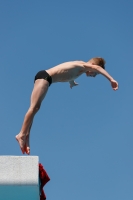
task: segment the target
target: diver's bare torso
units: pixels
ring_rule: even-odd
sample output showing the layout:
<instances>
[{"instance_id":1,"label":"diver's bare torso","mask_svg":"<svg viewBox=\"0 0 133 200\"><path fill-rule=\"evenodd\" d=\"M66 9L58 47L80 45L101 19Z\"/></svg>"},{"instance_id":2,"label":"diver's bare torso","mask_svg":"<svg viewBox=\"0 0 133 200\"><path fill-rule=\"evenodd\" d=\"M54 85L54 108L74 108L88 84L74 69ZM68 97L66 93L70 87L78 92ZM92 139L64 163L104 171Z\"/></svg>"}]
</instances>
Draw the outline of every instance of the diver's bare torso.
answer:
<instances>
[{"instance_id":1,"label":"diver's bare torso","mask_svg":"<svg viewBox=\"0 0 133 200\"><path fill-rule=\"evenodd\" d=\"M74 80L82 74L86 72L86 70L84 66L82 65L86 62L80 61L69 61L71 62L66 62L58 65L54 67L47 70L46 70L48 74L52 77L52 83L59 82L68 82L72 80Z\"/></svg>"}]
</instances>

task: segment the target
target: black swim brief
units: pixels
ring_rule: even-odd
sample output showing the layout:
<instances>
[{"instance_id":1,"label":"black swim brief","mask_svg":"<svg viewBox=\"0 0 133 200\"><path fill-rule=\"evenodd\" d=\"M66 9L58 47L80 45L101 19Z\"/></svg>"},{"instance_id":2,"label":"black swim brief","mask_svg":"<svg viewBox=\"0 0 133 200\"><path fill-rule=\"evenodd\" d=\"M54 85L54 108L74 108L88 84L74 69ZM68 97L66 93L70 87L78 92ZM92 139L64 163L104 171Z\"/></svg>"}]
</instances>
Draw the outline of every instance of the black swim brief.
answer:
<instances>
[{"instance_id":1,"label":"black swim brief","mask_svg":"<svg viewBox=\"0 0 133 200\"><path fill-rule=\"evenodd\" d=\"M38 79L43 79L48 81L49 82L49 86L50 86L52 82L52 77L44 70L42 70L38 72L35 77L34 82Z\"/></svg>"}]
</instances>

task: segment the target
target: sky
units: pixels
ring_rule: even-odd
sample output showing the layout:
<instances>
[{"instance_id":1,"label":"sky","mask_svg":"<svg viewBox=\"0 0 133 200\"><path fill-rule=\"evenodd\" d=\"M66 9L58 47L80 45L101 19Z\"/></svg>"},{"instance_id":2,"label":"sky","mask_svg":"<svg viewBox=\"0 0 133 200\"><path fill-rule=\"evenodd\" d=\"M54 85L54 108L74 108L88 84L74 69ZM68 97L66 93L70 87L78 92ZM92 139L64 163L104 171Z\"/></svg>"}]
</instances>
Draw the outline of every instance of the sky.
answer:
<instances>
[{"instance_id":1,"label":"sky","mask_svg":"<svg viewBox=\"0 0 133 200\"><path fill-rule=\"evenodd\" d=\"M47 200L69 200L74 199L79 200L83 199L98 200L133 200L133 192L132 188L133 182L133 105L133 66L132 62L133 56L133 27L132 23L133 15L133 1L129 0L114 0L110 1L106 0L63 0L53 0L49 1L41 0L37 1L33 0L0 0L0 97L0 122L1 126L0 143L0 155L22 155L18 144L15 139L15 135L19 133L25 115L30 105L30 96L33 88L34 78L37 72L43 69L45 70L63 62L77 60L87 61L93 57L97 56L102 57L106 60L106 70L119 84L119 90L113 91L109 81L100 74L95 78L89 78L83 75L75 81L80 84L71 90L68 83L56 83L51 85L39 111L35 117L31 132L30 140L31 156L39 156L39 160L44 167L51 179L44 188L47 196Z\"/></svg>"}]
</instances>

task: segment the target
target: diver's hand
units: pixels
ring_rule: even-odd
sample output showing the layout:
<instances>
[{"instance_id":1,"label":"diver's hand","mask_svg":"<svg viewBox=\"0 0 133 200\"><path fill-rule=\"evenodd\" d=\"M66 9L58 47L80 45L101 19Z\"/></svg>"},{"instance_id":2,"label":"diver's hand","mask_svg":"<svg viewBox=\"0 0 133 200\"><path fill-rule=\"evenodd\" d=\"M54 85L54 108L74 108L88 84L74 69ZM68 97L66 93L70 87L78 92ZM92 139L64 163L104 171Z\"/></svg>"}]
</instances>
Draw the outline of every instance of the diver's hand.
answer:
<instances>
[{"instance_id":1,"label":"diver's hand","mask_svg":"<svg viewBox=\"0 0 133 200\"><path fill-rule=\"evenodd\" d=\"M118 88L118 82L113 79L109 82L111 82L111 85L114 91L115 89L115 92Z\"/></svg>"},{"instance_id":2,"label":"diver's hand","mask_svg":"<svg viewBox=\"0 0 133 200\"><path fill-rule=\"evenodd\" d=\"M73 86L77 86L79 84L77 83L73 80L71 81L69 81L70 86L71 90Z\"/></svg>"}]
</instances>

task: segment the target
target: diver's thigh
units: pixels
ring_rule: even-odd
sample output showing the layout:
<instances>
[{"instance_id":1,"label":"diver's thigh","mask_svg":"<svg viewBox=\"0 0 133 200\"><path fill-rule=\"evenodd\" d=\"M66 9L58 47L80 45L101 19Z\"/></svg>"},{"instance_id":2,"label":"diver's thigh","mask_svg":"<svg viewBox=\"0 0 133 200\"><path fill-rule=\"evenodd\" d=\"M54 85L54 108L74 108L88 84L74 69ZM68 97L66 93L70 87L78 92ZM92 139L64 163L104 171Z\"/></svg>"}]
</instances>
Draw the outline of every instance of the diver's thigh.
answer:
<instances>
[{"instance_id":1,"label":"diver's thigh","mask_svg":"<svg viewBox=\"0 0 133 200\"><path fill-rule=\"evenodd\" d=\"M40 104L46 95L46 94L48 90L49 85L48 81L47 81L43 79L38 79L37 81L36 79L34 86L31 97L31 104L33 105Z\"/></svg>"}]
</instances>

